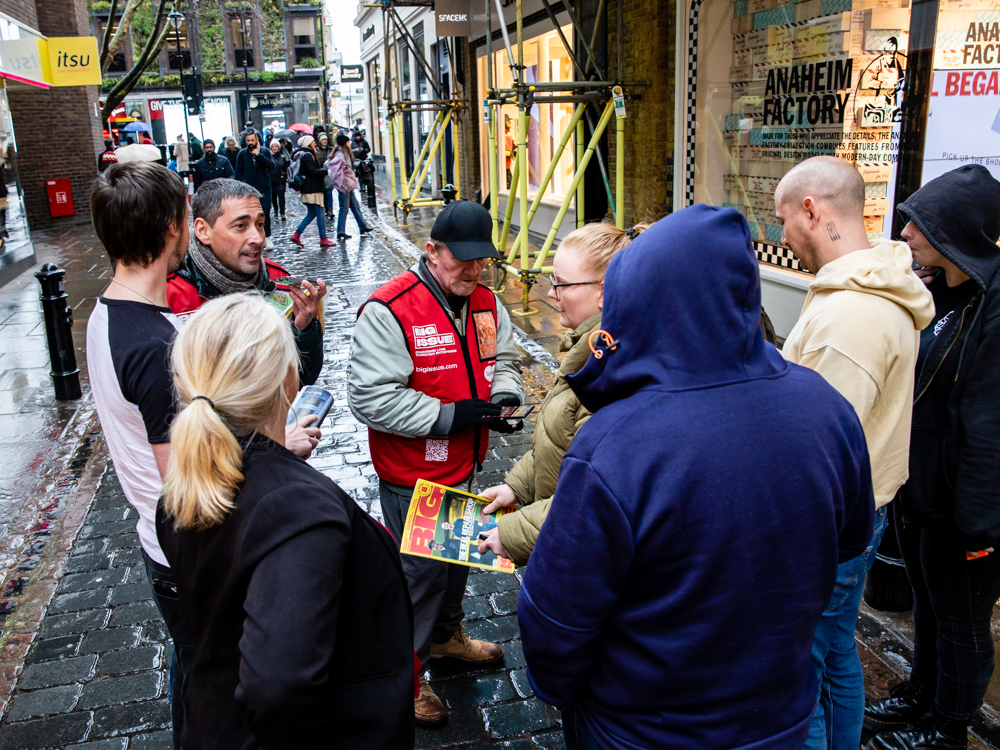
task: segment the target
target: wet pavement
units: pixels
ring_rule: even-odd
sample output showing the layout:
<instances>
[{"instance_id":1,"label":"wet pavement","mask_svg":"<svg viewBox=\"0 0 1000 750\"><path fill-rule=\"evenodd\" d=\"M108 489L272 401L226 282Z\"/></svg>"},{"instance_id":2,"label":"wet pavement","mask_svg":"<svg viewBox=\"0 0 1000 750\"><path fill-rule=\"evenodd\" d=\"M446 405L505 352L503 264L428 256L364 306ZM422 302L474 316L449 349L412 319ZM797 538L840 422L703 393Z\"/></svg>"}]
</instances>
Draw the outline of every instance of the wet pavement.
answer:
<instances>
[{"instance_id":1,"label":"wet pavement","mask_svg":"<svg viewBox=\"0 0 1000 750\"><path fill-rule=\"evenodd\" d=\"M35 237L39 262L54 261L68 270L66 286L76 313L74 333L83 374L84 398L68 405L55 402L49 382L35 278L26 273L0 291L0 389L0 628L0 750L18 750L72 747L112 750L170 748L168 690L169 640L150 596L135 531L135 513L125 500L107 456L87 388L83 342L87 316L111 271L92 231L83 228ZM436 209L417 209L402 226L383 205L375 233L360 240L352 218L346 230L356 236L332 248L320 251L315 224L304 233L305 250L287 241L304 210L290 193L288 222L274 224L275 250L269 255L294 274L323 278L331 288L325 301L326 361L319 383L332 391L336 400L310 464L336 481L375 517L382 517L366 432L346 408L345 374L349 343L357 308L380 285L414 262L428 235ZM558 712L535 699L528 684L516 621L517 576L472 571L465 602L469 635L502 643L506 653L502 663L484 666L444 661L431 663L429 680L453 713L442 726L418 730L416 748L551 750L564 747ZM906 618L864 610L858 632L869 693L880 696L906 674L910 656ZM530 304L539 314L513 318L530 402L541 399L559 362L555 355L563 330L541 284L531 290ZM494 436L480 485L496 484L530 446L532 423L520 435ZM521 309L521 283L509 276L501 297L510 311ZM976 733L990 738L996 712L986 705Z\"/></svg>"},{"instance_id":2,"label":"wet pavement","mask_svg":"<svg viewBox=\"0 0 1000 750\"><path fill-rule=\"evenodd\" d=\"M73 492L84 495L74 506L74 522L59 529L54 559L21 577L21 593L2 600L16 603L4 636L12 648L8 681L17 684L0 720L0 750L76 747L110 749L170 747L168 677L171 646L153 602L140 555L133 511L126 501L108 460L87 392L77 405L46 403L48 369L42 364L40 373L23 377L19 405L36 416L42 407L52 410L52 425L78 420L88 427L68 457L81 476L73 482ZM306 250L287 241L303 211L292 198L287 222L274 225L275 250L268 255L297 275L325 278L331 289L325 301L326 362L318 384L333 390L336 400L311 463L351 493L375 518L381 516L375 475L368 450L367 433L346 406L345 373L350 337L358 305L378 286L412 264L418 252L405 234L430 231L414 223L400 231L378 220L381 231L320 251L315 226L305 231ZM558 713L534 698L527 681L516 621L517 576L476 571L471 575L466 599L467 629L470 635L503 643L504 661L487 667L436 662L429 671L430 682L454 711L443 726L418 730L417 748L563 748ZM78 360L83 363L83 333L94 298L106 284L110 269L91 231L83 229L54 238L68 247L55 261L69 270L66 284L77 313ZM517 332L524 350L524 380L537 401L551 382L560 330L548 305L544 314L531 318L530 335ZM480 481L484 487L498 482L530 446L532 424L522 434L495 438ZM6 295L38 316L35 279L27 275L0 290L0 305ZM38 497L51 497L61 483L59 478L44 484ZM65 429L51 434L50 454L59 448ZM37 333L37 322L19 335ZM15 551L8 561L16 563L22 550ZM519 300L519 289L507 293ZM15 340L13 332L0 341Z\"/></svg>"}]
</instances>

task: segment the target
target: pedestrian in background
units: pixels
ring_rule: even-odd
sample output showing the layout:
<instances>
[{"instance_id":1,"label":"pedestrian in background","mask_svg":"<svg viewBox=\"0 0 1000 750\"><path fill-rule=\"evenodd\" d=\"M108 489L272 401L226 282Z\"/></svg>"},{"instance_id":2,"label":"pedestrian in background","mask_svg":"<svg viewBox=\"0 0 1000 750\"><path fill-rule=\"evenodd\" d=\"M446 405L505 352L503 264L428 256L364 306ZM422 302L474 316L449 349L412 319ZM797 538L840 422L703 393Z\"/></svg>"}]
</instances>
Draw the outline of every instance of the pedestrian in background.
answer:
<instances>
[{"instance_id":1,"label":"pedestrian in background","mask_svg":"<svg viewBox=\"0 0 1000 750\"><path fill-rule=\"evenodd\" d=\"M232 178L235 174L229 159L216 154L214 141L206 138L204 142L204 155L192 165L193 184L196 191L205 183L217 178Z\"/></svg>"},{"instance_id":2,"label":"pedestrian in background","mask_svg":"<svg viewBox=\"0 0 1000 750\"><path fill-rule=\"evenodd\" d=\"M488 452L490 430L509 433L517 430L499 417L502 406L519 406L524 394L510 316L491 290L477 281L489 258L500 259L492 242L490 213L480 204L461 199L444 208L437 216L423 255L417 264L377 290L359 312L350 347L348 403L353 415L367 426L373 465L379 477L379 493L384 522L397 540L401 539L415 484L421 478L474 493L477 475ZM432 659L451 658L474 663L492 663L504 657L501 645L472 638L465 632L463 599L470 568L406 554L402 560L413 608L414 650L423 667ZM446 719L449 711L421 676L419 695L413 708L416 722L434 725ZM442 345L427 347L414 331L437 331Z\"/></svg>"},{"instance_id":3,"label":"pedestrian in background","mask_svg":"<svg viewBox=\"0 0 1000 750\"><path fill-rule=\"evenodd\" d=\"M235 175L237 180L254 187L261 195L260 199L265 217L265 223L264 227L265 239L264 250L273 250L273 243L271 239L271 222L270 218L271 202L271 172L274 167L274 163L268 150L262 147L256 132L251 131L244 134L246 146L238 154Z\"/></svg>"},{"instance_id":4,"label":"pedestrian in background","mask_svg":"<svg viewBox=\"0 0 1000 750\"><path fill-rule=\"evenodd\" d=\"M875 512L873 536L861 555L838 563L836 587L818 625L811 649L820 682L819 698L806 745L806 750L858 750L861 740L865 696L863 671L854 636L864 583L885 530L888 505L907 478L914 377L919 333L934 318L934 301L912 269L912 255L905 243L882 240L872 247L864 226L865 182L853 163L822 155L802 161L784 176L775 193L776 217L783 226L782 240L804 267L815 273L800 317L784 343L783 356L817 372L853 405L864 430L871 461Z\"/></svg>"},{"instance_id":5,"label":"pedestrian in background","mask_svg":"<svg viewBox=\"0 0 1000 750\"><path fill-rule=\"evenodd\" d=\"M285 196L287 185L287 172L289 161L285 155L281 145L277 139L272 139L270 143L270 151L274 165L270 172L272 209L274 220L278 220L279 216L282 221L286 221L286 213Z\"/></svg>"},{"instance_id":6,"label":"pedestrian in background","mask_svg":"<svg viewBox=\"0 0 1000 750\"><path fill-rule=\"evenodd\" d=\"M299 147L293 155L293 160L299 160L299 173L305 178L301 190L301 200L308 212L290 238L293 243L302 247L301 234L315 218L320 236L320 247L334 246L334 243L327 238L324 211L324 196L325 192L324 179L329 175L319 160L315 148L315 142L312 136L306 135L299 138L298 143Z\"/></svg>"},{"instance_id":7,"label":"pedestrian in background","mask_svg":"<svg viewBox=\"0 0 1000 750\"><path fill-rule=\"evenodd\" d=\"M231 137L228 137L225 142L225 147L222 151L222 154L229 160L235 174L235 172L237 165L236 161L240 151L235 138Z\"/></svg>"},{"instance_id":8,"label":"pedestrian in background","mask_svg":"<svg viewBox=\"0 0 1000 750\"><path fill-rule=\"evenodd\" d=\"M195 137L194 133L190 132L188 134L188 141L190 148L190 161L196 161L204 156L204 152L201 141Z\"/></svg>"},{"instance_id":9,"label":"pedestrian in background","mask_svg":"<svg viewBox=\"0 0 1000 750\"><path fill-rule=\"evenodd\" d=\"M990 620L1000 593L1000 463L1000 421L996 418L1000 395L1000 264L1000 185L982 165L967 165L933 179L898 207L908 222L902 232L918 265L940 269L929 285L936 308L934 320L920 335L909 456L909 477L892 506L899 545L913 591L913 658L909 680L893 687L888 698L872 702L865 710L865 728L879 733L867 746L876 750L966 748L969 724L984 698L995 666Z\"/></svg>"},{"instance_id":10,"label":"pedestrian in background","mask_svg":"<svg viewBox=\"0 0 1000 750\"><path fill-rule=\"evenodd\" d=\"M177 135L177 140L172 149L173 156L176 162L176 170L186 181L190 168L188 144L185 143L183 134Z\"/></svg>"},{"instance_id":11,"label":"pedestrian in background","mask_svg":"<svg viewBox=\"0 0 1000 750\"><path fill-rule=\"evenodd\" d=\"M643 223L626 231L608 223L591 223L570 233L562 242L553 260L553 272L548 296L560 312L559 324L566 328L559 349L565 353L554 384L545 397L536 421L531 450L524 455L506 476L505 483L484 490L479 494L493 501L482 512L488 515L518 502L522 507L519 511L505 514L479 547L481 553L491 550L521 566L526 565L551 504L562 461L576 434L591 415L569 386L567 378L581 369L590 356L589 336L600 328L603 299L603 279L611 259L649 226Z\"/></svg>"},{"instance_id":12,"label":"pedestrian in background","mask_svg":"<svg viewBox=\"0 0 1000 750\"><path fill-rule=\"evenodd\" d=\"M298 387L296 343L283 316L259 296L233 295L207 303L183 328L174 343L171 360L179 410L171 427L172 454L156 524L160 541L176 575L178 596L194 636L195 648L183 692L187 709L184 748L289 748L346 747L379 750L411 750L414 741L412 629L405 582L391 536L338 486L282 446L285 418Z\"/></svg>"},{"instance_id":13,"label":"pedestrian in background","mask_svg":"<svg viewBox=\"0 0 1000 750\"><path fill-rule=\"evenodd\" d=\"M336 137L337 146L331 150L331 155L326 164L329 176L338 194L339 206L339 213L337 227L337 239L342 240L350 237L346 232L346 225L348 210L352 213L358 225L360 234L364 235L372 231L364 220L358 199L355 191L359 186L353 167L353 156L349 147L349 139L342 134Z\"/></svg>"},{"instance_id":14,"label":"pedestrian in background","mask_svg":"<svg viewBox=\"0 0 1000 750\"><path fill-rule=\"evenodd\" d=\"M105 150L98 156L98 172L102 173L113 164L119 163L115 152L113 139L104 139Z\"/></svg>"},{"instance_id":15,"label":"pedestrian in background","mask_svg":"<svg viewBox=\"0 0 1000 750\"><path fill-rule=\"evenodd\" d=\"M154 518L171 451L169 428L176 409L169 367L169 347L181 325L167 303L167 277L184 263L189 241L187 190L179 177L155 162L136 161L112 166L94 182L90 198L92 222L102 245L116 264L111 282L98 298L87 324L87 363L92 390L104 437L125 496L138 514L137 530L147 580L174 647L170 665L170 693L174 748L180 748L185 714L180 695L195 641L177 599L177 581L157 538Z\"/></svg>"},{"instance_id":16,"label":"pedestrian in background","mask_svg":"<svg viewBox=\"0 0 1000 750\"><path fill-rule=\"evenodd\" d=\"M584 407L593 413L576 435L563 461L553 501L524 575L517 608L528 678L539 698L562 709L567 748L670 748L674 750L721 750L734 747L802 750L815 709L818 683L810 652L817 622L833 591L838 560L857 556L871 540L873 507L870 469L863 431L851 406L816 373L788 362L764 340L760 327L760 282L748 224L737 211L700 204L676 212L654 224L612 260L605 276L601 330L594 335L595 354L568 382Z\"/></svg>"},{"instance_id":17,"label":"pedestrian in background","mask_svg":"<svg viewBox=\"0 0 1000 750\"><path fill-rule=\"evenodd\" d=\"M317 138L315 145L317 158L320 164L326 165L333 154L333 150L327 133L321 132ZM330 179L325 180L324 200L325 215L328 221L334 218L334 210L333 193L335 188Z\"/></svg>"}]
</instances>

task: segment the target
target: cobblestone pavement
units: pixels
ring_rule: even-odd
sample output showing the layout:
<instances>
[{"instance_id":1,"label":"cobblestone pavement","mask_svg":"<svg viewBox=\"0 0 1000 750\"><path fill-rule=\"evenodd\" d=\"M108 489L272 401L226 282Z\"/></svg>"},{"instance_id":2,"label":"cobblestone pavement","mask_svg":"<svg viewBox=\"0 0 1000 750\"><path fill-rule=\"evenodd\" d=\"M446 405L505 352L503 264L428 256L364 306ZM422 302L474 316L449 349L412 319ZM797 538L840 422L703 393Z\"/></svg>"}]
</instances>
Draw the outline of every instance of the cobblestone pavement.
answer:
<instances>
[{"instance_id":1,"label":"cobblestone pavement","mask_svg":"<svg viewBox=\"0 0 1000 750\"><path fill-rule=\"evenodd\" d=\"M69 747L109 750L171 748L168 671L171 647L147 585L135 528L136 515L125 499L112 469L107 470L67 560L0 725L0 750L38 750ZM322 252L314 226L305 232L306 250L298 249L287 240L303 211L290 195L288 222L275 224L273 258L296 274L323 278L331 287L325 303L326 346L325 365L319 383L335 393L335 405L324 425L324 436L310 463L340 484L373 516L380 518L376 476L368 452L367 433L347 409L344 377L350 337L357 308L377 286L410 265L418 252L402 233L379 222L384 231L359 240L351 219L348 228L356 237ZM519 575L473 571L466 595L467 629L471 636L502 642L506 655L499 665L482 666L437 662L428 671L431 683L453 711L449 720L439 727L418 730L416 748L500 748L550 750L563 747L558 712L535 699L528 684L515 620ZM533 332L543 345L520 333L517 338L524 348L524 382L537 398L552 380L553 327L538 321ZM532 424L521 435L495 436L480 480L482 487L497 483L530 445Z\"/></svg>"}]
</instances>

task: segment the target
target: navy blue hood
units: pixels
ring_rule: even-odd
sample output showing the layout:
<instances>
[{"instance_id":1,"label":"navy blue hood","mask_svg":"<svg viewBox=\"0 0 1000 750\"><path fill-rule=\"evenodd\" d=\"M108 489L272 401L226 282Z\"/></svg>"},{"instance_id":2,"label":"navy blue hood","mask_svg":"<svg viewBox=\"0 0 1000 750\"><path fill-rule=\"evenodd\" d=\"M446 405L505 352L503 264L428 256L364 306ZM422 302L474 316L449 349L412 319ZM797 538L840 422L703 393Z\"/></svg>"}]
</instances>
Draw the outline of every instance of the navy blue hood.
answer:
<instances>
[{"instance_id":1,"label":"navy blue hood","mask_svg":"<svg viewBox=\"0 0 1000 750\"><path fill-rule=\"evenodd\" d=\"M774 347L766 346L760 326L760 283L757 260L753 251L748 226L742 215L734 210L698 204L669 215L638 236L630 247L614 257L605 276L602 326L619 344L615 351L606 351L600 360L592 355L583 368L567 380L584 405L592 412L652 384L676 391L781 375L788 366Z\"/></svg>"}]
</instances>

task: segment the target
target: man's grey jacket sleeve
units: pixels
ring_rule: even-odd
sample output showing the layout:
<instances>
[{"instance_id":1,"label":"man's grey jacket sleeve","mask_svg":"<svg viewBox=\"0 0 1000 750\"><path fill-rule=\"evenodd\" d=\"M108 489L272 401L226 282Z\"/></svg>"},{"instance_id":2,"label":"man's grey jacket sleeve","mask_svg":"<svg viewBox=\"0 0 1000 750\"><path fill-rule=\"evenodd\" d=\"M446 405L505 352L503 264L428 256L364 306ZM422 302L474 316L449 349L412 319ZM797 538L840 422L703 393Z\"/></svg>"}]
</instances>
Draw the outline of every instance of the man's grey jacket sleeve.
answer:
<instances>
[{"instance_id":1,"label":"man's grey jacket sleeve","mask_svg":"<svg viewBox=\"0 0 1000 750\"><path fill-rule=\"evenodd\" d=\"M512 324L508 311L503 307L502 302L498 298L497 303L497 349L496 366L491 391L491 400L498 401L500 397L509 395L514 396L523 404L525 395L520 375L520 365L521 359L514 343Z\"/></svg>"},{"instance_id":2,"label":"man's grey jacket sleeve","mask_svg":"<svg viewBox=\"0 0 1000 750\"><path fill-rule=\"evenodd\" d=\"M404 335L395 317L383 304L369 301L358 320L352 338L348 369L348 401L350 409L356 418L373 429L406 437L421 437L442 433L433 432L442 408L440 400L407 387L413 366Z\"/></svg>"}]
</instances>

